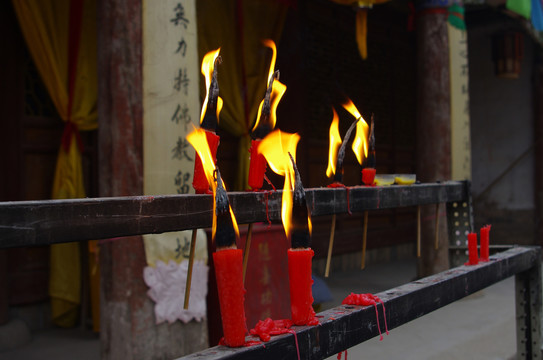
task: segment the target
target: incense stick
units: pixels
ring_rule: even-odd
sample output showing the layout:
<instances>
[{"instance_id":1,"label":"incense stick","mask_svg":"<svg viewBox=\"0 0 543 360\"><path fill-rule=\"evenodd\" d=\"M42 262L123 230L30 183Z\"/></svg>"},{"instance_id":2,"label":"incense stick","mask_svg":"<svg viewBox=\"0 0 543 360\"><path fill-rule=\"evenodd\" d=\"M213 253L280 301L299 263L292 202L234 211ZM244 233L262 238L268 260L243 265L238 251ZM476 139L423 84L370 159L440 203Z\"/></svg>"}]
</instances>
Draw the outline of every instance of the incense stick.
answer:
<instances>
[{"instance_id":1,"label":"incense stick","mask_svg":"<svg viewBox=\"0 0 543 360\"><path fill-rule=\"evenodd\" d=\"M336 214L334 214L332 218L331 231L330 235L328 252L326 264L325 273L325 274L326 279L329 275L330 265L332 252L334 239L335 235L336 219Z\"/></svg>"},{"instance_id":2,"label":"incense stick","mask_svg":"<svg viewBox=\"0 0 543 360\"><path fill-rule=\"evenodd\" d=\"M194 260L195 248L197 229L193 229L192 233L190 249L188 269L186 283L186 285L184 303L184 310L188 309L189 303L191 285L192 275L193 264Z\"/></svg>"},{"instance_id":3,"label":"incense stick","mask_svg":"<svg viewBox=\"0 0 543 360\"><path fill-rule=\"evenodd\" d=\"M421 205L417 206L417 257L420 258L421 256Z\"/></svg>"},{"instance_id":4,"label":"incense stick","mask_svg":"<svg viewBox=\"0 0 543 360\"><path fill-rule=\"evenodd\" d=\"M435 214L435 250L438 250L439 248L439 208L440 204L438 203L436 203Z\"/></svg>"},{"instance_id":5,"label":"incense stick","mask_svg":"<svg viewBox=\"0 0 543 360\"><path fill-rule=\"evenodd\" d=\"M248 227L247 236L245 244L242 267L243 269L243 283L245 283L246 272L250 247L252 238L253 223L250 223Z\"/></svg>"},{"instance_id":6,"label":"incense stick","mask_svg":"<svg viewBox=\"0 0 543 360\"><path fill-rule=\"evenodd\" d=\"M361 269L364 269L365 267L366 247L367 239L367 235L368 215L369 211L364 211L364 217L363 232L362 251L361 265Z\"/></svg>"}]
</instances>

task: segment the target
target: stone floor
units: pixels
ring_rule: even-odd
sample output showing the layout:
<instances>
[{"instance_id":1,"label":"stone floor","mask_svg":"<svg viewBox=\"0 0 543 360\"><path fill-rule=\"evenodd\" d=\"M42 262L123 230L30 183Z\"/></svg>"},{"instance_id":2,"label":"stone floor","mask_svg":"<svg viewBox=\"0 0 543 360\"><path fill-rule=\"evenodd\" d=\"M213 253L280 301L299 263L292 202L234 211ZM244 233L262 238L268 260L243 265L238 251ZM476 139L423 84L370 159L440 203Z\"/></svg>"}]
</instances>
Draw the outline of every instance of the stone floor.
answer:
<instances>
[{"instance_id":1,"label":"stone floor","mask_svg":"<svg viewBox=\"0 0 543 360\"><path fill-rule=\"evenodd\" d=\"M375 338L348 350L348 359L434 359L438 360L455 359L512 359L516 351L515 327L514 280L510 278L432 313L393 330L381 341ZM31 334L31 339L27 344L8 351L0 352L0 359L19 359L23 360L46 359L62 360L66 359L97 360L100 352L98 336L89 331L57 329ZM363 271L359 270L348 272L333 272L326 281L330 288L334 297L334 301L324 304L324 308L332 307L340 303L343 298L351 292L379 292L413 280L416 273L416 260L412 259L383 264L373 264Z\"/></svg>"}]
</instances>

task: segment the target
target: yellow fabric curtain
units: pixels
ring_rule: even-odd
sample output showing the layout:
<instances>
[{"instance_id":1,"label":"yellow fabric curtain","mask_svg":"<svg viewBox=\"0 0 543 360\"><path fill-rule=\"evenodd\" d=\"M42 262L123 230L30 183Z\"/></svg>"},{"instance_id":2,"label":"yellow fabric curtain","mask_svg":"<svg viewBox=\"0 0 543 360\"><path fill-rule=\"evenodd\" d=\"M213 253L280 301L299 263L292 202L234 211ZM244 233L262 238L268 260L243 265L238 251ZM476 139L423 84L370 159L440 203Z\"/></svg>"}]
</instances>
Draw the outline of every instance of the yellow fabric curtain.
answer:
<instances>
[{"instance_id":1,"label":"yellow fabric curtain","mask_svg":"<svg viewBox=\"0 0 543 360\"><path fill-rule=\"evenodd\" d=\"M258 107L266 92L269 65L272 51L261 43L263 39L272 39L278 45L287 11L287 7L279 1L271 0L226 0L222 1L198 0L197 5L198 39L199 58L202 59L207 52L221 47L223 62L218 68L220 95L225 102L219 118L219 127L240 138L238 156L239 169L235 184L231 185L232 189L240 190L248 188L249 149L251 141L250 132L257 115ZM205 89L201 86L201 97L205 97Z\"/></svg>"},{"instance_id":2,"label":"yellow fabric curtain","mask_svg":"<svg viewBox=\"0 0 543 360\"><path fill-rule=\"evenodd\" d=\"M80 149L78 135L78 130L91 130L97 128L97 72L96 49L96 2L92 0L57 0L53 1L35 0L12 0L26 43L46 88L62 120L66 122L65 138L59 150L52 193L54 199L85 197ZM50 292L53 321L60 326L74 326L77 319L77 308L80 301L80 274L81 268L78 242L51 246ZM75 22L81 26L79 39L74 42L79 45L76 54L73 89L70 96L70 53L69 38L74 32L71 28L70 18L73 14L74 6L81 6L81 20Z\"/></svg>"}]
</instances>

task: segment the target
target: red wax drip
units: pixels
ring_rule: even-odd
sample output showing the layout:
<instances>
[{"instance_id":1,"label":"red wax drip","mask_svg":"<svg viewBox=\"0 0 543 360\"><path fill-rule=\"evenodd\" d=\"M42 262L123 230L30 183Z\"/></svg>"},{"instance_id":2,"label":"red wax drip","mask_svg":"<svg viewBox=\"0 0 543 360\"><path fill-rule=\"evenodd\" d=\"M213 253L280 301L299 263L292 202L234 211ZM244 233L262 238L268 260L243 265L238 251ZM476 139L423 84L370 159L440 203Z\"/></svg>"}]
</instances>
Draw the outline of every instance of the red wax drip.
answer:
<instances>
[{"instance_id":1,"label":"red wax drip","mask_svg":"<svg viewBox=\"0 0 543 360\"><path fill-rule=\"evenodd\" d=\"M197 155L195 158L194 171L193 182L192 184L197 194L202 194L209 193L209 185L203 167L200 157ZM214 163L216 163L216 155L218 146L220 141L220 137L211 131L205 130L206 137L212 156Z\"/></svg>"},{"instance_id":2,"label":"red wax drip","mask_svg":"<svg viewBox=\"0 0 543 360\"><path fill-rule=\"evenodd\" d=\"M376 169L372 168L365 168L363 169L362 170L362 180L363 184L369 186L373 186L376 172Z\"/></svg>"},{"instance_id":3,"label":"red wax drip","mask_svg":"<svg viewBox=\"0 0 543 360\"><path fill-rule=\"evenodd\" d=\"M341 360L342 352L339 352L337 356L337 359L340 360ZM343 351L345 352L345 360L347 360L347 350Z\"/></svg>"},{"instance_id":4,"label":"red wax drip","mask_svg":"<svg viewBox=\"0 0 543 360\"><path fill-rule=\"evenodd\" d=\"M490 261L489 260L489 232L491 228L491 225L485 225L480 231L480 260L484 262Z\"/></svg>"},{"instance_id":5,"label":"red wax drip","mask_svg":"<svg viewBox=\"0 0 543 360\"><path fill-rule=\"evenodd\" d=\"M352 293L343 300L342 304L347 305L370 306L370 305L374 306L376 314L377 324L378 329L380 337L380 341L382 341L383 337L381 332L377 307L377 302L381 303L383 309L383 313L385 324L385 329L387 336L389 333L386 318L386 311L384 303L380 298L374 295L369 293L365 294L356 294Z\"/></svg>"},{"instance_id":6,"label":"red wax drip","mask_svg":"<svg viewBox=\"0 0 543 360\"><path fill-rule=\"evenodd\" d=\"M217 250L213 255L219 299L224 337L224 344L231 347L239 347L244 345L245 341L246 327L244 307L244 298L245 290L243 285L242 264L242 251L238 249Z\"/></svg>"},{"instance_id":7,"label":"red wax drip","mask_svg":"<svg viewBox=\"0 0 543 360\"><path fill-rule=\"evenodd\" d=\"M288 249L288 256L289 275L290 289L291 311L292 320L295 325L315 325L319 323L312 306L313 301L312 292L312 287L313 281L311 277L311 264L314 253L312 249Z\"/></svg>"},{"instance_id":8,"label":"red wax drip","mask_svg":"<svg viewBox=\"0 0 543 360\"><path fill-rule=\"evenodd\" d=\"M295 345L296 347L298 360L300 360L300 355L299 346L297 338L297 335L295 331L293 330L288 330L288 332L293 334L295 339Z\"/></svg>"},{"instance_id":9,"label":"red wax drip","mask_svg":"<svg viewBox=\"0 0 543 360\"><path fill-rule=\"evenodd\" d=\"M289 328L293 325L292 321L288 319L278 320L273 320L270 318L266 318L268 319L258 321L255 328L250 330L251 335L259 336L260 340L266 342L270 340L271 336L283 334L289 332Z\"/></svg>"},{"instance_id":10,"label":"red wax drip","mask_svg":"<svg viewBox=\"0 0 543 360\"><path fill-rule=\"evenodd\" d=\"M339 182L335 182L333 183L328 185L327 187L332 188L345 188L346 191L348 212L349 215L353 215L352 214L350 207L350 191L349 187L348 187L343 184Z\"/></svg>"},{"instance_id":11,"label":"red wax drip","mask_svg":"<svg viewBox=\"0 0 543 360\"><path fill-rule=\"evenodd\" d=\"M265 158L262 154L258 153L258 147L261 141L262 140L251 140L250 157L250 162L248 182L249 186L254 190L258 190L262 188L265 172L267 167L267 163Z\"/></svg>"},{"instance_id":12,"label":"red wax drip","mask_svg":"<svg viewBox=\"0 0 543 360\"><path fill-rule=\"evenodd\" d=\"M477 240L477 234L475 233L469 233L468 236L468 245L469 261L464 265L474 265L478 264Z\"/></svg>"}]
</instances>

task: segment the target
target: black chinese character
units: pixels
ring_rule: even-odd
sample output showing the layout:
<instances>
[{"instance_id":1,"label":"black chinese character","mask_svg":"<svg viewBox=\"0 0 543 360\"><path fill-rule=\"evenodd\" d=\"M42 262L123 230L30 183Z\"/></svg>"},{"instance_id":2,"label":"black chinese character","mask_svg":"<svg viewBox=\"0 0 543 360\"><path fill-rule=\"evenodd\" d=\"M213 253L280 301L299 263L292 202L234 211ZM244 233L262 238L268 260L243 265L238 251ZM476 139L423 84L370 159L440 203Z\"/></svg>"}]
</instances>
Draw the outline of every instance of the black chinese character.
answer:
<instances>
[{"instance_id":1,"label":"black chinese character","mask_svg":"<svg viewBox=\"0 0 543 360\"><path fill-rule=\"evenodd\" d=\"M186 95L188 95L188 88L189 80L187 76L187 72L185 67L185 69L179 69L178 75L175 77L174 82L174 89L178 91L183 87L184 93Z\"/></svg>"},{"instance_id":2,"label":"black chinese character","mask_svg":"<svg viewBox=\"0 0 543 360\"><path fill-rule=\"evenodd\" d=\"M183 244L181 247L180 239L176 237L177 245L177 246L175 250L176 254L176 259L178 259L181 255L185 258L189 258L190 254L190 244L185 236L184 238L183 236Z\"/></svg>"},{"instance_id":3,"label":"black chinese character","mask_svg":"<svg viewBox=\"0 0 543 360\"><path fill-rule=\"evenodd\" d=\"M174 114L173 115L171 119L171 121L177 123L175 124L179 124L180 122L184 124L185 132L188 128L188 124L191 123L191 117L189 113L189 109L185 103L183 107L182 106L178 104Z\"/></svg>"},{"instance_id":4,"label":"black chinese character","mask_svg":"<svg viewBox=\"0 0 543 360\"><path fill-rule=\"evenodd\" d=\"M180 136L179 135L176 145L172 150L173 156L172 154L172 159L177 159L181 160L184 158L188 159L189 161L193 161L193 160L187 153L187 149L191 147L189 147L189 142L184 138Z\"/></svg>"},{"instance_id":5,"label":"black chinese character","mask_svg":"<svg viewBox=\"0 0 543 360\"><path fill-rule=\"evenodd\" d=\"M176 51L175 52L176 54L181 52L182 56L185 57L187 45L184 39L183 37L178 43L178 47Z\"/></svg>"},{"instance_id":6,"label":"black chinese character","mask_svg":"<svg viewBox=\"0 0 543 360\"><path fill-rule=\"evenodd\" d=\"M189 20L185 18L185 14L183 6L179 3L178 3L174 10L175 12L175 17L170 21L172 22L177 26L181 23L184 27L186 29L189 22Z\"/></svg>"},{"instance_id":7,"label":"black chinese character","mask_svg":"<svg viewBox=\"0 0 543 360\"><path fill-rule=\"evenodd\" d=\"M190 178L190 173L187 173L183 174L182 171L178 171L177 175L175 177L174 181L175 185L177 188L177 193L180 194L187 194L189 191L189 187L188 182Z\"/></svg>"}]
</instances>

